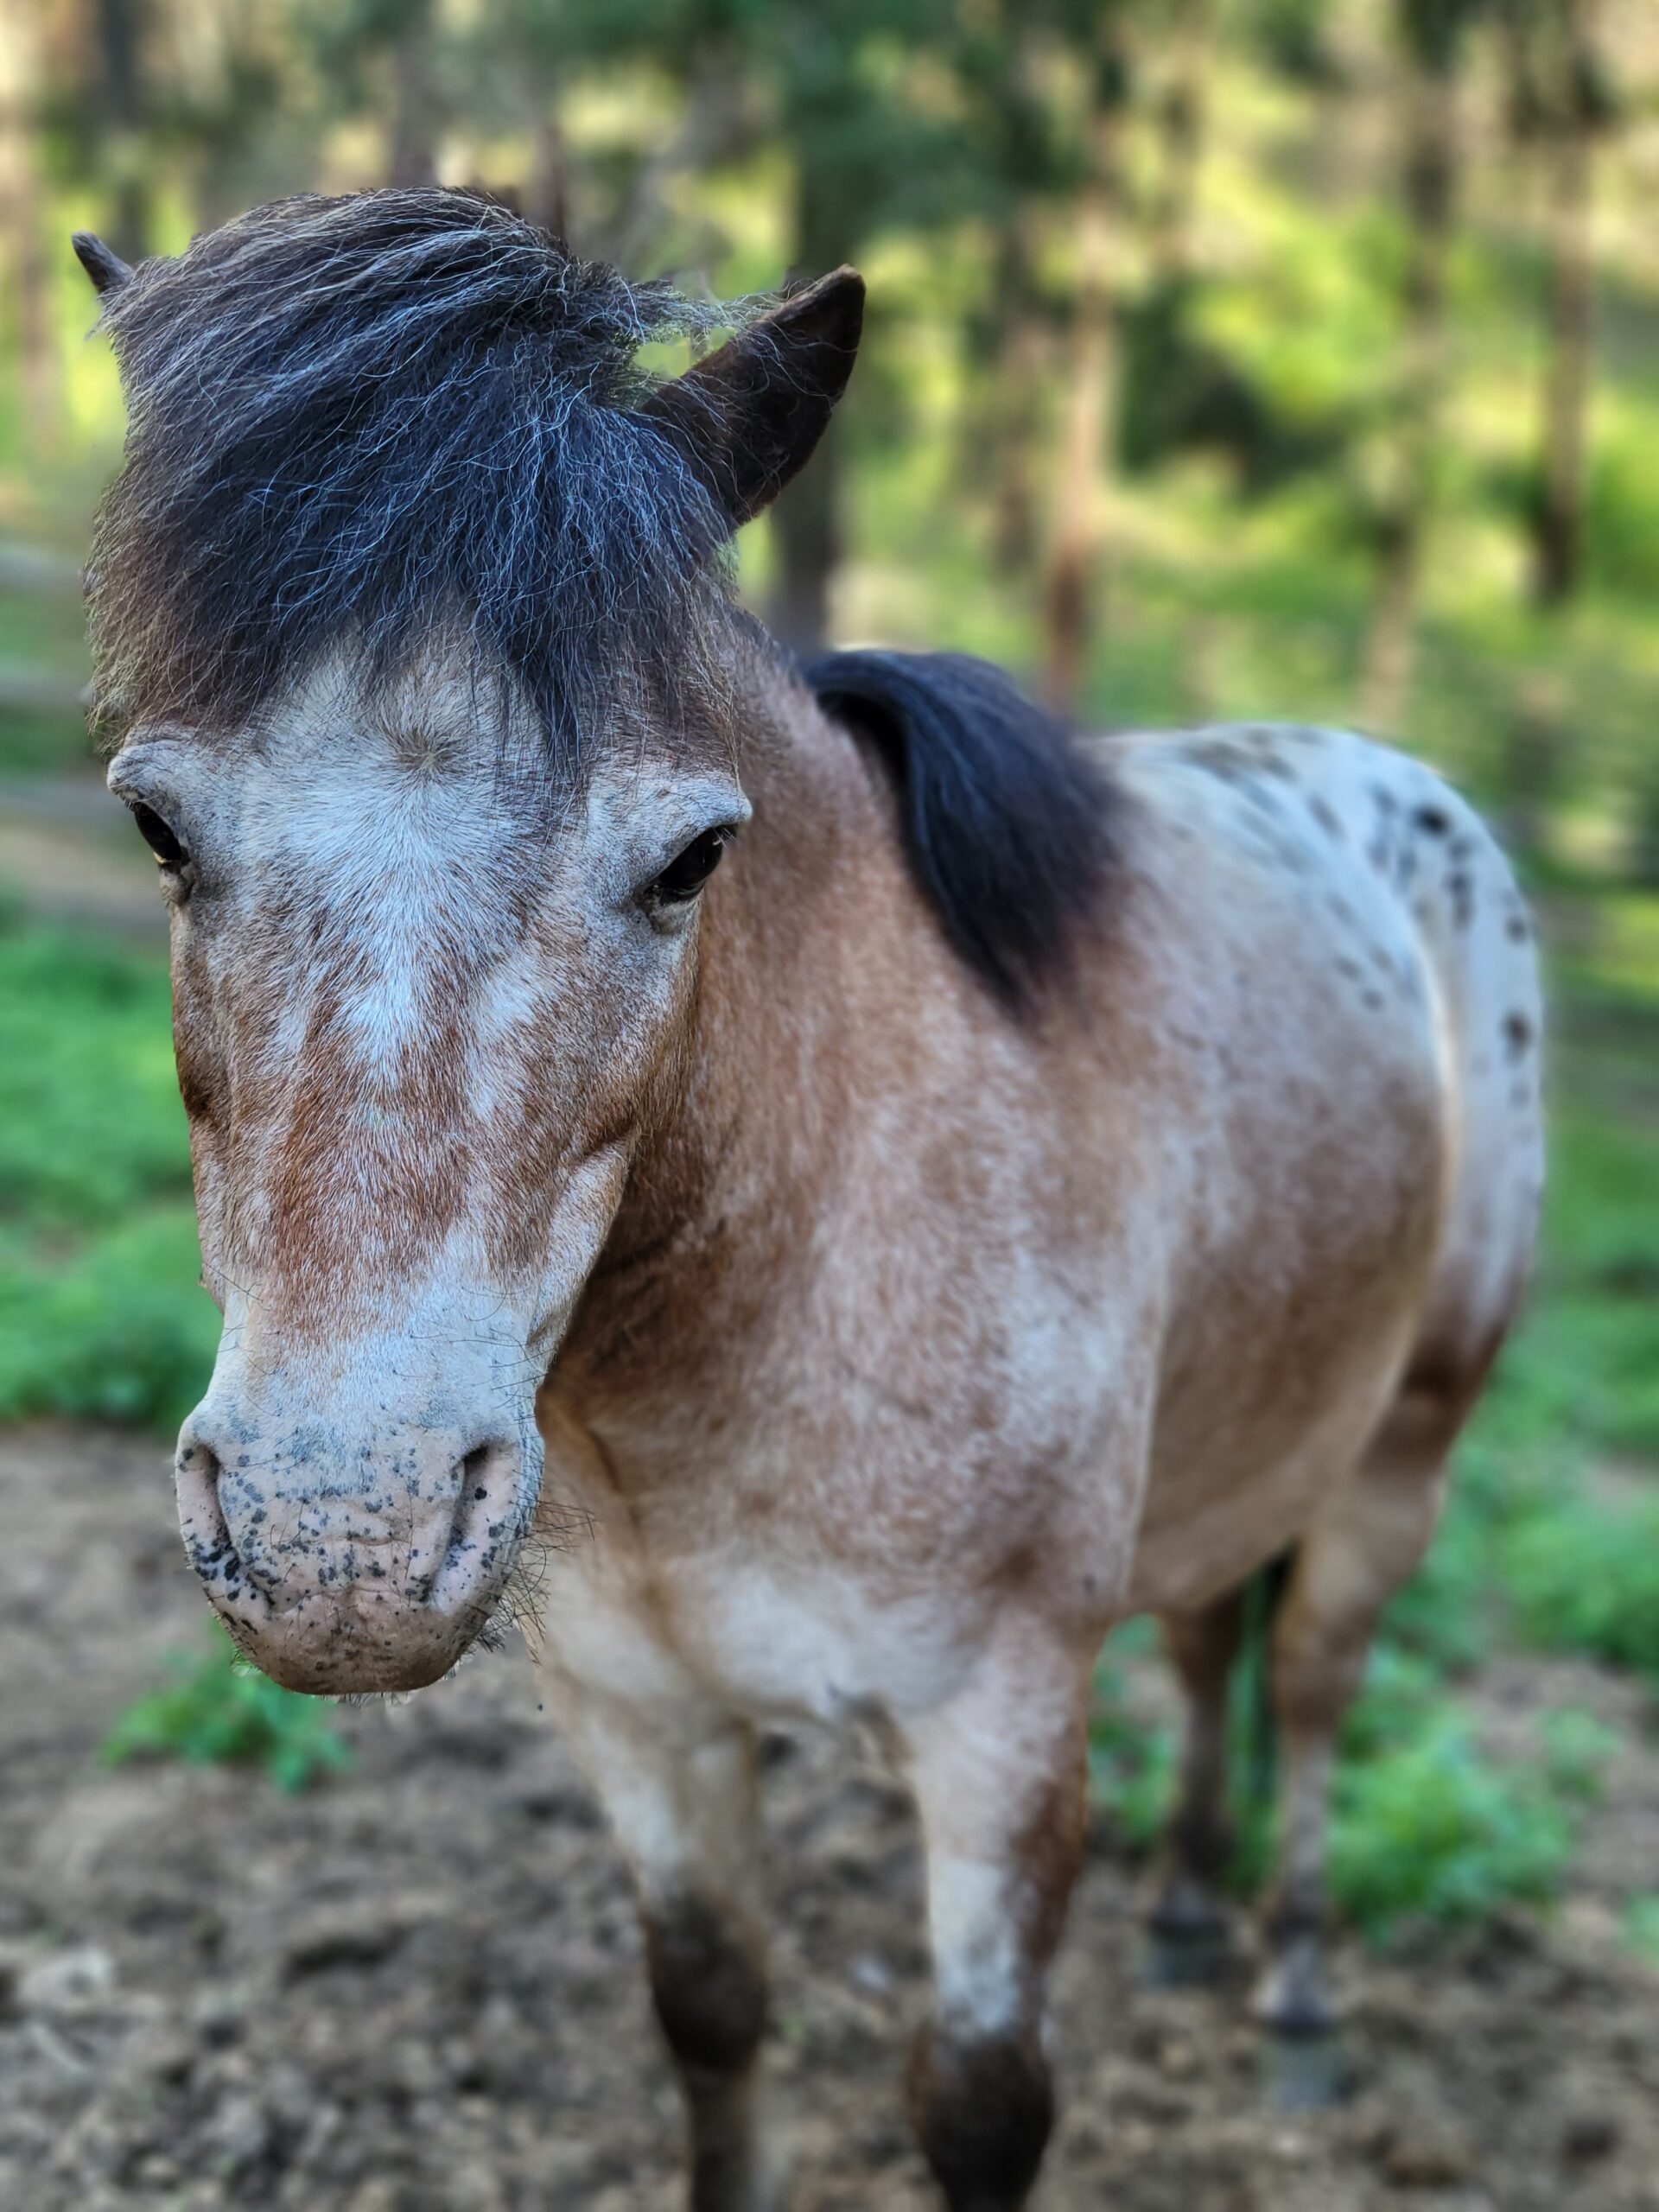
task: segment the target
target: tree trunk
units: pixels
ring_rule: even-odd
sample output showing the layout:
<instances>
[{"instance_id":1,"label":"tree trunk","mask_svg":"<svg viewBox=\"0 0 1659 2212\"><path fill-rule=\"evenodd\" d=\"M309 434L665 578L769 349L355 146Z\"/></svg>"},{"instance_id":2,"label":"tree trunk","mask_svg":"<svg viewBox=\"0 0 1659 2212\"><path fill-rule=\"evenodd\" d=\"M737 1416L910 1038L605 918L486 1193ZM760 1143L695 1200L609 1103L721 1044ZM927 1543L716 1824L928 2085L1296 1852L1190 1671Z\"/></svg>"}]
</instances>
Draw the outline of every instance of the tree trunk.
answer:
<instances>
[{"instance_id":1,"label":"tree trunk","mask_svg":"<svg viewBox=\"0 0 1659 2212\"><path fill-rule=\"evenodd\" d=\"M992 557L998 570L1005 575L1024 575L1033 568L1038 549L1038 453L1044 366L1048 353L1040 313L1033 302L1010 307L1011 321L997 374L998 418L995 426Z\"/></svg>"},{"instance_id":2,"label":"tree trunk","mask_svg":"<svg viewBox=\"0 0 1659 2212\"><path fill-rule=\"evenodd\" d=\"M1044 587L1044 690L1050 702L1062 713L1075 713L1079 701L1092 625L1092 602L1103 540L1103 454L1109 415L1114 367L1112 311L1103 238L1110 219L1093 194L1079 213L1078 247L1081 276L1066 358L1059 481Z\"/></svg>"},{"instance_id":3,"label":"tree trunk","mask_svg":"<svg viewBox=\"0 0 1659 2212\"><path fill-rule=\"evenodd\" d=\"M1039 543L1037 457L1047 334L1033 274L1041 248L1038 212L1027 203L1010 212L999 230L992 296L977 332L984 357L974 370L981 397L963 421L961 469L964 478L988 482L992 558L1000 574L1013 576L1027 575L1035 566Z\"/></svg>"},{"instance_id":4,"label":"tree trunk","mask_svg":"<svg viewBox=\"0 0 1659 2212\"><path fill-rule=\"evenodd\" d=\"M387 181L391 187L410 188L429 186L436 181L437 147L440 124L431 49L430 10L426 0L417 0L396 38L391 54L391 104Z\"/></svg>"},{"instance_id":5,"label":"tree trunk","mask_svg":"<svg viewBox=\"0 0 1659 2212\"><path fill-rule=\"evenodd\" d=\"M1079 708L1097 601L1103 534L1104 480L1116 371L1116 247L1122 207L1119 135L1128 79L1122 55L1109 44L1098 60L1095 111L1090 128L1090 175L1077 206L1075 304L1066 348L1059 448L1059 474L1043 592L1044 639L1043 683L1047 700L1061 713L1073 715Z\"/></svg>"},{"instance_id":6,"label":"tree trunk","mask_svg":"<svg viewBox=\"0 0 1659 2212\"><path fill-rule=\"evenodd\" d=\"M1565 0L1563 84L1549 143L1547 221L1549 228L1546 361L1541 427L1538 495L1534 520L1532 588L1535 602L1543 609L1564 605L1576 591L1581 570L1585 487L1586 422L1590 388L1593 276L1592 161L1593 119L1582 91L1589 69L1586 0Z\"/></svg>"},{"instance_id":7,"label":"tree trunk","mask_svg":"<svg viewBox=\"0 0 1659 2212\"><path fill-rule=\"evenodd\" d=\"M24 420L31 439L47 438L54 424L58 383L49 311L49 289L41 234L41 207L35 119L31 102L39 72L33 0L5 0L0 13L0 225L3 226L11 294L15 302Z\"/></svg>"},{"instance_id":8,"label":"tree trunk","mask_svg":"<svg viewBox=\"0 0 1659 2212\"><path fill-rule=\"evenodd\" d=\"M830 587L843 551L840 512L842 469L836 423L833 419L809 464L779 499L772 512L776 571L769 609L772 630L786 645L804 655L821 650L828 636Z\"/></svg>"},{"instance_id":9,"label":"tree trunk","mask_svg":"<svg viewBox=\"0 0 1659 2212\"><path fill-rule=\"evenodd\" d=\"M1003 575L1023 576L1034 568L1038 549L1038 487L1036 461L1046 334L1032 276L1039 247L1036 211L1027 204L1009 210L996 231L993 275L988 296L967 322L965 339L970 354L966 399L956 431L959 480L985 487L993 563Z\"/></svg>"},{"instance_id":10,"label":"tree trunk","mask_svg":"<svg viewBox=\"0 0 1659 2212\"><path fill-rule=\"evenodd\" d=\"M569 174L567 149L557 111L550 97L543 97L537 105L531 129L531 162L523 198L523 212L527 219L558 238L569 238Z\"/></svg>"},{"instance_id":11,"label":"tree trunk","mask_svg":"<svg viewBox=\"0 0 1659 2212\"><path fill-rule=\"evenodd\" d=\"M771 512L775 575L768 610L772 628L785 645L804 655L820 650L827 639L832 580L842 557L842 424L834 416L809 464L780 496ZM833 181L819 175L803 154L798 184L796 270L800 275L813 278L840 264L854 244L843 232Z\"/></svg>"},{"instance_id":12,"label":"tree trunk","mask_svg":"<svg viewBox=\"0 0 1659 2212\"><path fill-rule=\"evenodd\" d=\"M1194 250L1193 228L1205 136L1212 24L1211 0L1181 0L1172 27L1173 70L1159 108L1162 167L1153 222L1153 263L1158 282L1166 288L1180 283L1192 273Z\"/></svg>"},{"instance_id":13,"label":"tree trunk","mask_svg":"<svg viewBox=\"0 0 1659 2212\"><path fill-rule=\"evenodd\" d=\"M106 219L106 241L129 263L141 258L149 249L149 198L143 129L146 111L141 62L145 0L95 0L101 118L100 168L111 181L111 212Z\"/></svg>"},{"instance_id":14,"label":"tree trunk","mask_svg":"<svg viewBox=\"0 0 1659 2212\"><path fill-rule=\"evenodd\" d=\"M1409 233L1402 299L1402 330L1391 442L1376 528L1377 583L1364 656L1362 691L1365 719L1384 732L1397 730L1402 721L1412 678L1423 552L1429 524L1444 372L1446 267L1451 235L1456 168L1456 99L1452 71L1413 64L1407 83L1407 149L1402 186Z\"/></svg>"},{"instance_id":15,"label":"tree trunk","mask_svg":"<svg viewBox=\"0 0 1659 2212\"><path fill-rule=\"evenodd\" d=\"M1550 816L1560 799L1570 753L1567 734L1573 719L1560 680L1551 672L1528 676L1517 687L1511 704L1503 755L1503 798L1498 823L1508 850L1528 859L1537 859L1547 852Z\"/></svg>"}]
</instances>

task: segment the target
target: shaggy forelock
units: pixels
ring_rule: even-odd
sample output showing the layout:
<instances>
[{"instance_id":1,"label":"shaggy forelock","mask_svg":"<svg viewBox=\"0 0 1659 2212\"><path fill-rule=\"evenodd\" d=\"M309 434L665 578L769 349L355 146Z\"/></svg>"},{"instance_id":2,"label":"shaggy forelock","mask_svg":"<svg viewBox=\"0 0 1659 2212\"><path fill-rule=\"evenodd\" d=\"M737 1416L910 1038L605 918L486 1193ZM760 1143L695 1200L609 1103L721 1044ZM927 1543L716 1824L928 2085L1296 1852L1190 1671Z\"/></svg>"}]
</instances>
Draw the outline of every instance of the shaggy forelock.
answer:
<instances>
[{"instance_id":1,"label":"shaggy forelock","mask_svg":"<svg viewBox=\"0 0 1659 2212\"><path fill-rule=\"evenodd\" d=\"M181 257L148 261L105 304L130 406L126 457L97 526L88 585L99 711L116 728L153 718L233 728L299 680L326 649L348 646L371 686L388 683L440 623L467 625L480 665L521 685L560 768L575 772L620 698L643 687L683 711L707 692L715 620L728 597L727 524L715 500L661 434L633 411L652 385L635 357L642 344L728 325L734 315L577 259L544 233L486 198L438 189L282 200L198 238Z\"/></svg>"}]
</instances>

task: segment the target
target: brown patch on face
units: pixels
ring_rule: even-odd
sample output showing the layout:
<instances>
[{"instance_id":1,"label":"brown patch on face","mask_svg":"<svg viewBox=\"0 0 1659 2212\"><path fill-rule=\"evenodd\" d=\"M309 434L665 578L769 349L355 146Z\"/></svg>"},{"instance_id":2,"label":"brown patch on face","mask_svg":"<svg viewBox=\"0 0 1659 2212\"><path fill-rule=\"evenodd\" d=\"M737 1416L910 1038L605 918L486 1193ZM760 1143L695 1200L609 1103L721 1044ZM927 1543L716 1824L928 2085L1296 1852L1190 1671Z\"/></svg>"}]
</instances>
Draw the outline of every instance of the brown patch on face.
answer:
<instances>
[{"instance_id":1,"label":"brown patch on face","mask_svg":"<svg viewBox=\"0 0 1659 2212\"><path fill-rule=\"evenodd\" d=\"M417 1268L455 1222L466 1193L470 1116L463 1089L465 977L439 967L425 983L431 1012L414 1039L399 1046L391 1065L376 1065L351 1027L348 1005L374 982L363 951L352 947L327 970L315 989L302 1046L286 1082L266 1179L271 1311L286 1326L327 1327L338 1322L340 1294L354 1279L407 1277Z\"/></svg>"}]
</instances>

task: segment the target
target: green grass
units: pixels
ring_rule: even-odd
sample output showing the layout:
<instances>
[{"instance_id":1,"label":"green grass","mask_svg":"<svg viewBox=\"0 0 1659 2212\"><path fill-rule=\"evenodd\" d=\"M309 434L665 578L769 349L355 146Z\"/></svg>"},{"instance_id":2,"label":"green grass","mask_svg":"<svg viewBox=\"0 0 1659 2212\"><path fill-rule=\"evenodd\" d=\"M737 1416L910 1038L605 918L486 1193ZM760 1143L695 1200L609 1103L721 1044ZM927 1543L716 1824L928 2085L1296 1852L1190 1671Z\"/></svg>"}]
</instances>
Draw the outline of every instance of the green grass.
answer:
<instances>
[{"instance_id":1,"label":"green grass","mask_svg":"<svg viewBox=\"0 0 1659 2212\"><path fill-rule=\"evenodd\" d=\"M1502 1563L1508 1599L1519 1628L1529 1641L1545 1648L1572 1650L1642 1673L1659 1690L1659 1496L1621 1508L1594 1507L1572 1497L1543 1503L1518 1520L1503 1544Z\"/></svg>"},{"instance_id":2,"label":"green grass","mask_svg":"<svg viewBox=\"0 0 1659 2212\"><path fill-rule=\"evenodd\" d=\"M1629 1900L1624 1917L1624 1935L1629 1948L1648 1964L1659 1970L1659 1894L1649 1893Z\"/></svg>"},{"instance_id":3,"label":"green grass","mask_svg":"<svg viewBox=\"0 0 1659 2212\"><path fill-rule=\"evenodd\" d=\"M1329 1864L1332 1896L1345 1917L1373 1940L1385 1937L1403 1920L1447 1925L1481 1920L1507 1904L1546 1904L1558 1893L1586 1809L1595 1800L1597 1772L1614 1740L1582 1714L1560 1713L1546 1728L1543 1758L1535 1762L1498 1762L1482 1751L1474 1726L1455 1700L1427 1699L1398 1733L1373 1742L1368 1757L1346 1744L1334 1785ZM1362 1696L1355 1715L1362 1735L1372 1727Z\"/></svg>"},{"instance_id":4,"label":"green grass","mask_svg":"<svg viewBox=\"0 0 1659 2212\"><path fill-rule=\"evenodd\" d=\"M227 1763L256 1765L280 1790L295 1793L347 1763L349 1754L327 1703L283 1689L236 1656L228 1638L215 1630L211 1650L199 1657L175 1655L172 1684L141 1696L121 1713L103 1744L102 1758L113 1765L137 1758L174 1758L197 1765Z\"/></svg>"},{"instance_id":5,"label":"green grass","mask_svg":"<svg viewBox=\"0 0 1659 2212\"><path fill-rule=\"evenodd\" d=\"M0 925L0 1421L48 1413L122 1420L166 1431L175 1427L204 1388L218 1339L218 1315L195 1284L199 1269L185 1122L174 1073L165 962L78 933Z\"/></svg>"}]
</instances>

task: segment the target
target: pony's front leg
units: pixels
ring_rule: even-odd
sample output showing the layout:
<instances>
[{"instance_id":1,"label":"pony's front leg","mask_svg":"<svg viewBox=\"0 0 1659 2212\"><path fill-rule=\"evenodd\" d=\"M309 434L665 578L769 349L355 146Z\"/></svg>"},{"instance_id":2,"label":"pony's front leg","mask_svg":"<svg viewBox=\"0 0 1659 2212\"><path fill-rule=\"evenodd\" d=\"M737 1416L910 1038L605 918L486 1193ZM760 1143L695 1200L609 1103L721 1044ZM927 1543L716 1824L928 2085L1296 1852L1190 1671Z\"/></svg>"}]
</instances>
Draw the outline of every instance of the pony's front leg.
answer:
<instances>
[{"instance_id":1,"label":"pony's front leg","mask_svg":"<svg viewBox=\"0 0 1659 2212\"><path fill-rule=\"evenodd\" d=\"M678 1714L674 1726L554 1671L548 1676L548 1700L565 1740L599 1795L635 1880L654 2004L684 2100L690 2131L691 2212L771 2212L774 2183L757 2120L755 2075L768 2007L753 1747L748 1727L713 1717Z\"/></svg>"},{"instance_id":2,"label":"pony's front leg","mask_svg":"<svg viewBox=\"0 0 1659 2212\"><path fill-rule=\"evenodd\" d=\"M933 1973L933 2009L916 2043L909 2082L912 2121L950 2212L1017 2212L1036 2177L1052 2122L1053 2096L1043 2035L1047 1977L1084 1846L1089 1660L1024 1620L1009 1625L949 1704L905 1726L904 1742L924 1831Z\"/></svg>"}]
</instances>

